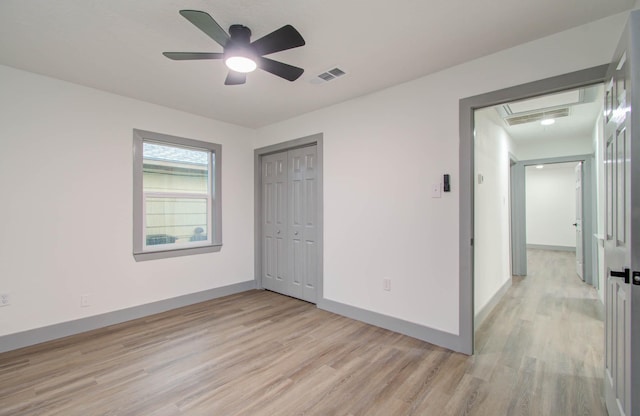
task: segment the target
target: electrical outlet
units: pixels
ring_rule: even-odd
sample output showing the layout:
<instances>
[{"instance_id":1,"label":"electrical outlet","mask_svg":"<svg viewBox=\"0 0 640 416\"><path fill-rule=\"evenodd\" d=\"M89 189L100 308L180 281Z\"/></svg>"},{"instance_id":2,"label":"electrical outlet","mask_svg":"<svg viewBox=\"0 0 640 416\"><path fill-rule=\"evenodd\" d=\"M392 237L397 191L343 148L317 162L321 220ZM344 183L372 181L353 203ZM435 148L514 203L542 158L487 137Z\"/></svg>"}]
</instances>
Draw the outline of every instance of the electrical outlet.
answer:
<instances>
[{"instance_id":1,"label":"electrical outlet","mask_svg":"<svg viewBox=\"0 0 640 416\"><path fill-rule=\"evenodd\" d=\"M83 307L89 307L90 305L90 303L89 294L85 294L80 296L80 306Z\"/></svg>"},{"instance_id":2,"label":"electrical outlet","mask_svg":"<svg viewBox=\"0 0 640 416\"><path fill-rule=\"evenodd\" d=\"M383 290L388 291L392 290L391 289L391 279L387 278L384 278L383 281Z\"/></svg>"},{"instance_id":3,"label":"electrical outlet","mask_svg":"<svg viewBox=\"0 0 640 416\"><path fill-rule=\"evenodd\" d=\"M2 293L1 295L0 293L0 307L4 306L8 306L12 303L11 302L10 294L6 293Z\"/></svg>"},{"instance_id":4,"label":"electrical outlet","mask_svg":"<svg viewBox=\"0 0 640 416\"><path fill-rule=\"evenodd\" d=\"M431 189L431 194L432 198L441 198L441 184L439 183L433 183Z\"/></svg>"}]
</instances>

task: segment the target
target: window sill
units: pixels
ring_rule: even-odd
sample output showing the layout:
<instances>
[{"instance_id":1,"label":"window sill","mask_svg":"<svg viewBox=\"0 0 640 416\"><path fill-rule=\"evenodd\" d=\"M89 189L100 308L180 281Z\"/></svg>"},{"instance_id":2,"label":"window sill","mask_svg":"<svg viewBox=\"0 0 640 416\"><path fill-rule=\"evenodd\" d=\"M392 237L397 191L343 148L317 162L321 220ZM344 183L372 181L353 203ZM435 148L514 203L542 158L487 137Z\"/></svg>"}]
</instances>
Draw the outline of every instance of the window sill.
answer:
<instances>
[{"instance_id":1,"label":"window sill","mask_svg":"<svg viewBox=\"0 0 640 416\"><path fill-rule=\"evenodd\" d=\"M217 252L221 251L222 245L211 245L168 250L133 253L134 258L136 262L143 261L185 256L206 253Z\"/></svg>"}]
</instances>

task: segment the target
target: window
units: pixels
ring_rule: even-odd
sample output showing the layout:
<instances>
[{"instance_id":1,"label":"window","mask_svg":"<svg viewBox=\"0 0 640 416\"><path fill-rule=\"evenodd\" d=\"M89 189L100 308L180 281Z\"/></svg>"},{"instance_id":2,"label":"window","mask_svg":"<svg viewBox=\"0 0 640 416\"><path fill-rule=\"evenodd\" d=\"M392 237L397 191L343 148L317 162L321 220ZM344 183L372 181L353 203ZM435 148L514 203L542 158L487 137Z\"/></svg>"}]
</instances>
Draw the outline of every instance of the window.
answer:
<instances>
[{"instance_id":1,"label":"window","mask_svg":"<svg viewBox=\"0 0 640 416\"><path fill-rule=\"evenodd\" d=\"M134 129L133 136L134 199L133 226L133 254L137 261L202 253L220 250L222 244L221 231L221 205L220 188L221 146L217 144Z\"/></svg>"}]
</instances>

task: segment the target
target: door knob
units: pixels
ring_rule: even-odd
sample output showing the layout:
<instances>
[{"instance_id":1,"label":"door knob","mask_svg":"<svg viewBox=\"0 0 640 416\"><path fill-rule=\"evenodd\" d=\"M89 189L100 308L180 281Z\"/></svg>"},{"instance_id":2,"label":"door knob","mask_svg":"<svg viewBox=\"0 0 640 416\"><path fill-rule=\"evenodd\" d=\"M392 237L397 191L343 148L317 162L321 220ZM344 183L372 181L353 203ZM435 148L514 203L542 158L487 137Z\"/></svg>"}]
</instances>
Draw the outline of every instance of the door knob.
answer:
<instances>
[{"instance_id":1,"label":"door knob","mask_svg":"<svg viewBox=\"0 0 640 416\"><path fill-rule=\"evenodd\" d=\"M294 231L294 235L298 236L296 235L298 235L298 231L296 231L295 233Z\"/></svg>"},{"instance_id":2,"label":"door knob","mask_svg":"<svg viewBox=\"0 0 640 416\"><path fill-rule=\"evenodd\" d=\"M575 223L571 224L575 227L577 227L577 223Z\"/></svg>"},{"instance_id":3,"label":"door knob","mask_svg":"<svg viewBox=\"0 0 640 416\"><path fill-rule=\"evenodd\" d=\"M282 232L279 230L277 230L277 234L280 234Z\"/></svg>"},{"instance_id":4,"label":"door knob","mask_svg":"<svg viewBox=\"0 0 640 416\"><path fill-rule=\"evenodd\" d=\"M630 269L626 268L622 272L616 271L610 271L610 276L613 277L623 278L626 284L627 282L627 285L630 281Z\"/></svg>"}]
</instances>

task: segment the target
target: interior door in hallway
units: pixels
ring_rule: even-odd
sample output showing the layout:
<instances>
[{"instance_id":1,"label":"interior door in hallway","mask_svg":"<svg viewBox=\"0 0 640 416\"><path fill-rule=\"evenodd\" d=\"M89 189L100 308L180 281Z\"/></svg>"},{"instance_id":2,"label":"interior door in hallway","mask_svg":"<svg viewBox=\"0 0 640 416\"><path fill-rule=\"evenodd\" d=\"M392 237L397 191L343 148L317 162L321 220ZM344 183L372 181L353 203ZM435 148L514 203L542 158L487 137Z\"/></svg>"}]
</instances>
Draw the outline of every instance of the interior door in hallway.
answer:
<instances>
[{"instance_id":1,"label":"interior door in hallway","mask_svg":"<svg viewBox=\"0 0 640 416\"><path fill-rule=\"evenodd\" d=\"M317 299L317 264L318 258L317 231L317 201L318 195L317 146L308 146L262 157L262 200L263 236L262 285L266 289L315 303Z\"/></svg>"},{"instance_id":2,"label":"interior door in hallway","mask_svg":"<svg viewBox=\"0 0 640 416\"><path fill-rule=\"evenodd\" d=\"M606 211L605 266L607 274L605 297L605 399L609 416L640 416L640 360L631 353L640 351L640 264L640 202L640 128L639 112L640 53L638 41L640 37L640 11L633 11L630 17L608 72L605 100L605 147Z\"/></svg>"}]
</instances>

